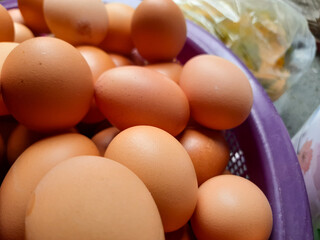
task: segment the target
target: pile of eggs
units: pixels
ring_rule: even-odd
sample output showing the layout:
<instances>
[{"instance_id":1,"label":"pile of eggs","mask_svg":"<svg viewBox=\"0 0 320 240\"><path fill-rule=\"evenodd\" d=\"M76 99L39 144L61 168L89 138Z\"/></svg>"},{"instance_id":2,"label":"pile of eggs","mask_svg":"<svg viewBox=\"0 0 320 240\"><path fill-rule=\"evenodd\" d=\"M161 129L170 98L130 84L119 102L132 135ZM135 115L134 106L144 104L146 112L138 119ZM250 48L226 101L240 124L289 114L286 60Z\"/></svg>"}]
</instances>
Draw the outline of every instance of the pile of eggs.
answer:
<instances>
[{"instance_id":1,"label":"pile of eggs","mask_svg":"<svg viewBox=\"0 0 320 240\"><path fill-rule=\"evenodd\" d=\"M171 0L143 0L136 9L122 3L104 3L99 0L18 0L19 9L7 10L0 5L0 84L1 88L0 109L0 140L1 168L6 172L0 188L0 240L45 240L49 239L70 240L122 240L126 239L153 240L184 240L188 239L209 240L268 240L272 229L272 214L270 205L264 193L250 180L232 174L226 170L230 154L229 147L224 137L224 131L238 126L246 120L250 113L253 101L253 93L246 75L234 64L220 57L205 54L193 57L182 66L176 58L186 42L186 23L180 8ZM10 166L9 171L4 170L6 164Z\"/></svg>"}]
</instances>

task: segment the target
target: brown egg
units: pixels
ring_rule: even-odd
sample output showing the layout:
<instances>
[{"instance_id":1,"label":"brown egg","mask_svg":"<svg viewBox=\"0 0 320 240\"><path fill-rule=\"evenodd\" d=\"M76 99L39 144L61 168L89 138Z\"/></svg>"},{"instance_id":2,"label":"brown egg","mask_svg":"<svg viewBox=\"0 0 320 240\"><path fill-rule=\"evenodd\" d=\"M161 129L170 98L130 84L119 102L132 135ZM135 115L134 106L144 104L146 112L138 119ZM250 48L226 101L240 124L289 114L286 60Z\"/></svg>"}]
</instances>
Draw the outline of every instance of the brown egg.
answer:
<instances>
[{"instance_id":1,"label":"brown egg","mask_svg":"<svg viewBox=\"0 0 320 240\"><path fill-rule=\"evenodd\" d=\"M198 183L200 185L207 180L222 173L225 169L228 163L230 155L229 147L222 133L223 132L197 127L199 128L189 128L183 131L183 132L179 138L180 143L182 144L187 151L192 161L196 171Z\"/></svg>"},{"instance_id":2,"label":"brown egg","mask_svg":"<svg viewBox=\"0 0 320 240\"><path fill-rule=\"evenodd\" d=\"M166 233L165 236L165 240L196 240L192 232L192 230L189 224L186 224L186 225L179 229L173 232Z\"/></svg>"},{"instance_id":3,"label":"brown egg","mask_svg":"<svg viewBox=\"0 0 320 240\"><path fill-rule=\"evenodd\" d=\"M125 4L121 3L113 2L115 3L109 3L105 4L106 9L108 14L108 31L104 39L99 46L103 49L109 52L115 52L120 54L129 55L134 47L133 42L131 36L131 25L132 17L134 12L134 8Z\"/></svg>"},{"instance_id":4,"label":"brown egg","mask_svg":"<svg viewBox=\"0 0 320 240\"><path fill-rule=\"evenodd\" d=\"M8 42L0 42L0 85L1 83L1 72L3 64L5 60L9 54L15 47L19 45L18 43ZM3 97L1 91L0 92L0 116L9 114L9 112L3 100Z\"/></svg>"},{"instance_id":5,"label":"brown egg","mask_svg":"<svg viewBox=\"0 0 320 240\"><path fill-rule=\"evenodd\" d=\"M6 9L0 3L0 20L1 24L0 33L0 42L5 42L3 41L12 42L14 39L14 30L13 21L10 15Z\"/></svg>"},{"instance_id":6,"label":"brown egg","mask_svg":"<svg viewBox=\"0 0 320 240\"><path fill-rule=\"evenodd\" d=\"M21 13L20 9L18 8L11 8L13 9L8 9L8 13L9 13L13 21L18 23L26 25L24 24L26 24Z\"/></svg>"},{"instance_id":7,"label":"brown egg","mask_svg":"<svg viewBox=\"0 0 320 240\"><path fill-rule=\"evenodd\" d=\"M14 29L15 31L14 42L20 43L24 41L29 39L34 38L34 35L30 29L24 25L16 22L14 22Z\"/></svg>"},{"instance_id":8,"label":"brown egg","mask_svg":"<svg viewBox=\"0 0 320 240\"><path fill-rule=\"evenodd\" d=\"M76 156L85 155L99 155L98 150L93 142L88 138L80 134L74 133L67 134L63 134L43 139L35 143L25 150L15 162L10 169L3 182L0 189L0 239L13 240L24 239L24 222L27 202L36 186L41 179L50 169L63 160Z\"/></svg>"},{"instance_id":9,"label":"brown egg","mask_svg":"<svg viewBox=\"0 0 320 240\"><path fill-rule=\"evenodd\" d=\"M98 45L104 38L107 32L108 24L108 18L106 10L102 1L98 0L65 0L61 1L51 0L46 0L44 3L44 15L49 28L56 37L66 41L74 45L83 45L87 44L94 45Z\"/></svg>"},{"instance_id":10,"label":"brown egg","mask_svg":"<svg viewBox=\"0 0 320 240\"><path fill-rule=\"evenodd\" d=\"M10 114L3 100L2 94L0 94L0 116L7 115L9 115Z\"/></svg>"},{"instance_id":11,"label":"brown egg","mask_svg":"<svg viewBox=\"0 0 320 240\"><path fill-rule=\"evenodd\" d=\"M101 156L104 156L106 150L108 146L114 137L120 132L117 128L113 127L109 127L97 133L91 138L92 140L96 145L99 151Z\"/></svg>"},{"instance_id":12,"label":"brown egg","mask_svg":"<svg viewBox=\"0 0 320 240\"><path fill-rule=\"evenodd\" d=\"M1 74L1 83L3 99L10 113L21 123L30 129L37 131L47 132L68 129L74 127L85 115L88 111L93 95L93 83L91 71L87 63L78 50L71 45L59 39L48 37L37 37L23 42L10 53L4 62Z\"/></svg>"},{"instance_id":13,"label":"brown egg","mask_svg":"<svg viewBox=\"0 0 320 240\"><path fill-rule=\"evenodd\" d=\"M88 156L81 156L69 159L59 164L45 175L36 188L30 199L26 215L26 239L34 240L55 239L75 239L79 240L98 239L104 239L121 240L125 239L154 240L164 240L164 234L161 221L157 207L148 190L141 180L132 172L122 165L116 162L102 157Z\"/></svg>"},{"instance_id":14,"label":"brown egg","mask_svg":"<svg viewBox=\"0 0 320 240\"><path fill-rule=\"evenodd\" d=\"M88 64L90 68L93 75L93 79L95 83L96 81L102 73L109 69L116 67L116 66L109 54L97 47L91 46L78 46L77 48L83 57L84 57Z\"/></svg>"},{"instance_id":15,"label":"brown egg","mask_svg":"<svg viewBox=\"0 0 320 240\"><path fill-rule=\"evenodd\" d=\"M149 125L157 127L167 131L174 136L180 133L185 127L189 118L189 111L188 100L178 85L162 74L139 66L126 66L122 67L116 68L107 71L101 75L95 85L95 96L97 105L101 111L112 124L120 130L133 126L140 125Z\"/></svg>"},{"instance_id":16,"label":"brown egg","mask_svg":"<svg viewBox=\"0 0 320 240\"><path fill-rule=\"evenodd\" d=\"M48 33L49 29L44 18L43 5L44 0L18 0L18 6L20 10L26 25L27 26L31 29L37 33Z\"/></svg>"},{"instance_id":17,"label":"brown egg","mask_svg":"<svg viewBox=\"0 0 320 240\"><path fill-rule=\"evenodd\" d=\"M146 59L153 62L156 61L170 61L176 57L182 49L186 40L186 22L183 14L179 7L171 0L144 0L139 4L134 13L132 20L132 38L135 45L141 55Z\"/></svg>"},{"instance_id":18,"label":"brown egg","mask_svg":"<svg viewBox=\"0 0 320 240\"><path fill-rule=\"evenodd\" d=\"M115 63L116 67L122 66L133 65L133 62L128 58L122 55L113 53L110 53L109 55L113 61Z\"/></svg>"},{"instance_id":19,"label":"brown egg","mask_svg":"<svg viewBox=\"0 0 320 240\"><path fill-rule=\"evenodd\" d=\"M189 60L184 66L181 75L179 83L182 89L186 94L189 101L191 111L191 115L197 122L206 127L214 129L228 129L236 127L246 120L250 113L253 102L253 93L249 82L246 76L241 69L229 61L217 56L209 55L199 55Z\"/></svg>"},{"instance_id":20,"label":"brown egg","mask_svg":"<svg viewBox=\"0 0 320 240\"><path fill-rule=\"evenodd\" d=\"M195 171L190 158L188 154L181 144L171 135L161 129L150 126L136 126L127 129L119 133L110 143L105 153L105 157L112 159L126 166L134 172L146 185L154 198L159 210L165 232L169 232L177 230L187 223L193 213L196 203L198 187Z\"/></svg>"},{"instance_id":21,"label":"brown egg","mask_svg":"<svg viewBox=\"0 0 320 240\"><path fill-rule=\"evenodd\" d=\"M272 212L268 200L261 190L253 183L245 178L233 175L220 175L209 180L202 184L199 189L197 206L191 220L192 228L198 240L218 239L221 240L268 240L272 229Z\"/></svg>"},{"instance_id":22,"label":"brown egg","mask_svg":"<svg viewBox=\"0 0 320 240\"><path fill-rule=\"evenodd\" d=\"M111 57L105 52L99 48L92 46L79 46L77 48L86 60L90 68L93 75L93 82L95 83L99 76L104 72L109 69L116 67ZM104 115L101 113L96 105L94 98L93 99L90 108L88 112L84 118L83 117L82 122L89 123L96 123L101 121L105 119Z\"/></svg>"},{"instance_id":23,"label":"brown egg","mask_svg":"<svg viewBox=\"0 0 320 240\"><path fill-rule=\"evenodd\" d=\"M0 116L0 135L2 136L5 143L6 146L8 141L8 140L12 132L16 127L18 124L16 120L10 115L5 115L7 116Z\"/></svg>"},{"instance_id":24,"label":"brown egg","mask_svg":"<svg viewBox=\"0 0 320 240\"><path fill-rule=\"evenodd\" d=\"M7 159L11 166L12 165L16 159L20 156L22 152L32 144L41 139L45 137L46 135L42 133L35 132L31 130L20 124L12 131L8 140L7 147Z\"/></svg>"},{"instance_id":25,"label":"brown egg","mask_svg":"<svg viewBox=\"0 0 320 240\"><path fill-rule=\"evenodd\" d=\"M182 66L179 63L175 62L167 62L169 63L164 63L150 64L145 66L146 68L154 70L159 72L163 74L171 79L178 84L182 70Z\"/></svg>"},{"instance_id":26,"label":"brown egg","mask_svg":"<svg viewBox=\"0 0 320 240\"><path fill-rule=\"evenodd\" d=\"M0 74L3 66L3 64L9 54L15 47L19 45L18 43L10 42L0 42ZM1 80L1 74L0 76L0 82Z\"/></svg>"}]
</instances>

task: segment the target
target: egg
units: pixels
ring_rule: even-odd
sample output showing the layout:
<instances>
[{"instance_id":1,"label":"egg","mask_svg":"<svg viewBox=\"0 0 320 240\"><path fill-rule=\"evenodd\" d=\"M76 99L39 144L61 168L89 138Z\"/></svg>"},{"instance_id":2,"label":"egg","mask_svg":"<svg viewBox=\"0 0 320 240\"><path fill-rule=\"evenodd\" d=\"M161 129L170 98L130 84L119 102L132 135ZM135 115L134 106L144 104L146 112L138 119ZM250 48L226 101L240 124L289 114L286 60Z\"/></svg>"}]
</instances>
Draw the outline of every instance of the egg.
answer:
<instances>
[{"instance_id":1,"label":"egg","mask_svg":"<svg viewBox=\"0 0 320 240\"><path fill-rule=\"evenodd\" d=\"M150 126L136 126L124 130L114 137L107 148L104 156L120 163L132 170L145 184L151 193L158 207L164 228L165 232L169 232L177 230L186 224L190 218L194 210L196 203L198 187L195 171L190 158L188 154L181 144L172 135L161 129Z\"/></svg>"},{"instance_id":2,"label":"egg","mask_svg":"<svg viewBox=\"0 0 320 240\"><path fill-rule=\"evenodd\" d=\"M186 224L186 225L176 231L168 233L165 234L165 239L168 240L196 240L192 232L192 230L189 224Z\"/></svg>"},{"instance_id":3,"label":"egg","mask_svg":"<svg viewBox=\"0 0 320 240\"><path fill-rule=\"evenodd\" d=\"M104 39L99 46L103 49L108 52L113 52L126 55L130 55L131 52L134 47L133 42L131 36L131 25L132 17L134 12L134 8L125 4L121 3L113 2L115 3L110 3L104 4L108 14L108 31Z\"/></svg>"},{"instance_id":4,"label":"egg","mask_svg":"<svg viewBox=\"0 0 320 240\"><path fill-rule=\"evenodd\" d=\"M1 24L0 33L0 42L9 41L7 42L12 42L14 39L14 30L13 21L10 15L6 9L0 3L0 20Z\"/></svg>"},{"instance_id":5,"label":"egg","mask_svg":"<svg viewBox=\"0 0 320 240\"><path fill-rule=\"evenodd\" d=\"M25 21L24 21L23 17L19 8L10 8L12 9L8 9L8 13L9 13L13 21L18 23L23 24L25 25Z\"/></svg>"},{"instance_id":6,"label":"egg","mask_svg":"<svg viewBox=\"0 0 320 240\"><path fill-rule=\"evenodd\" d=\"M94 143L88 138L80 134L74 133L67 133L43 139L33 144L24 151L14 163L5 177L0 188L0 239L13 240L24 239L24 228L25 214L28 201L41 178L53 167L60 162L69 158L82 155L93 155L98 156L99 152Z\"/></svg>"},{"instance_id":7,"label":"egg","mask_svg":"<svg viewBox=\"0 0 320 240\"><path fill-rule=\"evenodd\" d=\"M182 70L182 67L179 63L175 62L168 62L166 63L162 63L150 64L145 66L146 68L154 70L159 72L163 74L171 79L178 84Z\"/></svg>"},{"instance_id":8,"label":"egg","mask_svg":"<svg viewBox=\"0 0 320 240\"><path fill-rule=\"evenodd\" d=\"M14 42L20 43L26 40L30 39L34 37L34 35L30 29L24 25L16 22L14 22L14 29L15 33L14 38Z\"/></svg>"},{"instance_id":9,"label":"egg","mask_svg":"<svg viewBox=\"0 0 320 240\"><path fill-rule=\"evenodd\" d=\"M7 145L7 159L9 162L11 166L14 162L21 154L25 149L35 142L45 137L46 135L42 133L35 132L31 130L20 124L12 131L12 132L9 137Z\"/></svg>"},{"instance_id":10,"label":"egg","mask_svg":"<svg viewBox=\"0 0 320 240\"><path fill-rule=\"evenodd\" d=\"M77 47L76 47L87 62L90 68L93 75L93 81L96 82L96 81L102 73L109 69L116 67L116 66L109 54L97 47L93 46L79 46Z\"/></svg>"},{"instance_id":11,"label":"egg","mask_svg":"<svg viewBox=\"0 0 320 240\"><path fill-rule=\"evenodd\" d=\"M272 211L268 200L262 191L252 182L242 177L233 175L220 175L210 179L201 185L199 189L197 205L194 213L191 219L192 228L198 240L218 239L221 240L268 240L271 233L273 220L272 219Z\"/></svg>"},{"instance_id":12,"label":"egg","mask_svg":"<svg viewBox=\"0 0 320 240\"><path fill-rule=\"evenodd\" d=\"M109 55L113 61L115 63L116 67L122 66L133 65L133 61L128 58L122 55L113 53L110 53Z\"/></svg>"},{"instance_id":13,"label":"egg","mask_svg":"<svg viewBox=\"0 0 320 240\"><path fill-rule=\"evenodd\" d=\"M18 43L8 42L0 42L0 85L1 83L1 72L3 64L5 60L9 54L15 47L19 45ZM9 114L9 112L3 100L2 92L0 90L0 116Z\"/></svg>"},{"instance_id":14,"label":"egg","mask_svg":"<svg viewBox=\"0 0 320 240\"><path fill-rule=\"evenodd\" d=\"M70 0L45 0L43 5L45 19L48 26L51 31L56 37L66 41L74 45L83 45L87 44L94 45L98 45L104 38L107 32L108 24L108 18L106 10L101 0L76 0L78 1Z\"/></svg>"},{"instance_id":15,"label":"egg","mask_svg":"<svg viewBox=\"0 0 320 240\"><path fill-rule=\"evenodd\" d=\"M95 83L101 74L107 70L116 67L111 57L105 52L99 48L98 47L90 46L78 46L77 48L80 52L81 54L86 60L90 68L93 75L93 82ZM94 98L93 97L90 108L88 112L84 118L83 117L82 122L91 123L96 123L101 121L105 119L105 118L96 105Z\"/></svg>"},{"instance_id":16,"label":"egg","mask_svg":"<svg viewBox=\"0 0 320 240\"><path fill-rule=\"evenodd\" d=\"M13 49L19 45L18 43L10 42L0 42L0 74L3 66L3 64L9 54ZM0 79L1 82L1 78ZM0 76L1 77L1 74Z\"/></svg>"},{"instance_id":17,"label":"egg","mask_svg":"<svg viewBox=\"0 0 320 240\"><path fill-rule=\"evenodd\" d=\"M44 0L18 0L18 7L20 10L26 25L27 26L37 33L48 33L49 31L48 27L44 18L43 5Z\"/></svg>"},{"instance_id":18,"label":"egg","mask_svg":"<svg viewBox=\"0 0 320 240\"><path fill-rule=\"evenodd\" d=\"M114 126L121 130L137 125L150 125L161 128L175 136L181 132L185 127L189 119L189 110L188 101L184 93L176 83L162 74L152 70L137 66L125 66L123 67L115 68L107 71L101 75L95 85L95 97L97 105L100 110L110 122Z\"/></svg>"},{"instance_id":19,"label":"egg","mask_svg":"<svg viewBox=\"0 0 320 240\"><path fill-rule=\"evenodd\" d=\"M157 207L149 191L140 179L132 172L127 168L116 162L102 157L86 156L79 156L67 160L59 164L47 173L40 181L29 200L26 216L26 239L32 240L55 239L75 239L79 240L98 239L104 239L121 240L125 239L154 240L164 240L164 234L161 221Z\"/></svg>"},{"instance_id":20,"label":"egg","mask_svg":"<svg viewBox=\"0 0 320 240\"><path fill-rule=\"evenodd\" d=\"M7 115L9 115L10 114L3 100L2 94L0 94L0 116Z\"/></svg>"},{"instance_id":21,"label":"egg","mask_svg":"<svg viewBox=\"0 0 320 240\"><path fill-rule=\"evenodd\" d=\"M99 151L101 156L104 156L106 150L108 146L114 137L120 132L117 128L113 127L110 127L100 131L97 133L91 138L92 140L96 145Z\"/></svg>"},{"instance_id":22,"label":"egg","mask_svg":"<svg viewBox=\"0 0 320 240\"><path fill-rule=\"evenodd\" d=\"M164 0L160 1L156 0L144 0L137 7L133 15L131 29L133 42L141 56L152 62L159 61L169 61L175 58L182 49L186 40L186 22L183 14L179 7L171 0Z\"/></svg>"},{"instance_id":23,"label":"egg","mask_svg":"<svg viewBox=\"0 0 320 240\"><path fill-rule=\"evenodd\" d=\"M1 84L3 99L10 113L22 124L32 130L44 132L48 132L67 129L74 127L85 115L88 111L93 97L93 83L91 71L87 63L78 50L71 45L59 39L48 37L38 37L25 41L11 51L3 65L1 75Z\"/></svg>"},{"instance_id":24,"label":"egg","mask_svg":"<svg viewBox=\"0 0 320 240\"><path fill-rule=\"evenodd\" d=\"M247 77L239 67L229 61L217 56L204 54L191 58L184 66L180 78L179 85L185 93L189 101L192 118L197 122L206 127L219 130L230 129L238 126L246 120L250 113L253 102L253 94L251 86Z\"/></svg>"},{"instance_id":25,"label":"egg","mask_svg":"<svg viewBox=\"0 0 320 240\"><path fill-rule=\"evenodd\" d=\"M188 153L194 165L197 176L198 184L200 185L207 180L222 173L225 169L229 161L230 156L230 152L228 144L225 139L222 132L199 127L195 128L187 128L178 138L180 142L184 147Z\"/></svg>"}]
</instances>

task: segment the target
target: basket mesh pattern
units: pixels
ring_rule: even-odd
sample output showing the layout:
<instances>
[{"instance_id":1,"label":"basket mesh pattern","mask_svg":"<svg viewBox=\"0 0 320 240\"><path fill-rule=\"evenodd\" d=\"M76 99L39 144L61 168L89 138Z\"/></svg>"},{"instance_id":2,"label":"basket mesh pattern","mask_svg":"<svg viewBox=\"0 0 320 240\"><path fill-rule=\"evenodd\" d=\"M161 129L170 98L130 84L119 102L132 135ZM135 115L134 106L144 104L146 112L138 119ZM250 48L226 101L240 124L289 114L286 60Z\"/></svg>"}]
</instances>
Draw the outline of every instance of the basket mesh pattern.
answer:
<instances>
[{"instance_id":1,"label":"basket mesh pattern","mask_svg":"<svg viewBox=\"0 0 320 240\"><path fill-rule=\"evenodd\" d=\"M232 131L226 131L225 133L225 137L229 145L230 149L230 159L227 168L232 174L238 175L246 178L249 179L248 170L243 152L240 148L239 144L236 138L236 137Z\"/></svg>"}]
</instances>

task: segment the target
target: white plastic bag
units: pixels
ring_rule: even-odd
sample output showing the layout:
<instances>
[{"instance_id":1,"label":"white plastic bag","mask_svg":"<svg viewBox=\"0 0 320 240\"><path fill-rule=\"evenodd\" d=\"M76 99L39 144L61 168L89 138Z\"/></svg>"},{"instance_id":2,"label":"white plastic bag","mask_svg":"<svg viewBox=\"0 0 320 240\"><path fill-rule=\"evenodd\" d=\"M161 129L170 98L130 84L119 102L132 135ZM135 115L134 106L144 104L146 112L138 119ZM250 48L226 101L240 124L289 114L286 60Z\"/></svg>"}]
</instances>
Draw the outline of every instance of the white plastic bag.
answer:
<instances>
[{"instance_id":1,"label":"white plastic bag","mask_svg":"<svg viewBox=\"0 0 320 240\"><path fill-rule=\"evenodd\" d=\"M228 47L242 60L253 73L263 86L273 101L278 99L288 87L297 82L300 77L309 67L314 58L316 50L315 38L310 31L305 17L294 8L282 0L174 0L180 7L183 11L186 17L201 26L221 40Z\"/></svg>"}]
</instances>

